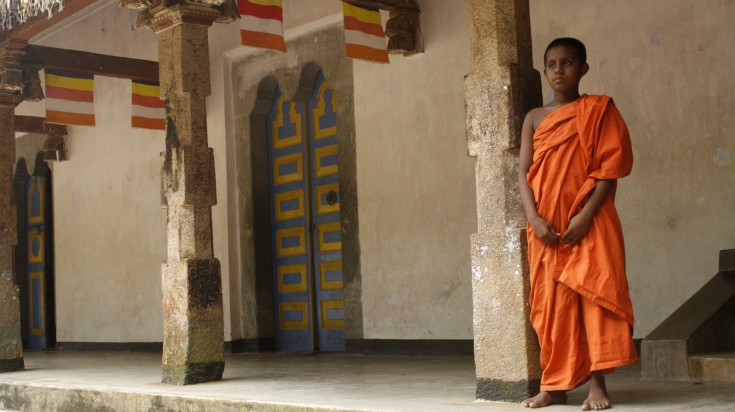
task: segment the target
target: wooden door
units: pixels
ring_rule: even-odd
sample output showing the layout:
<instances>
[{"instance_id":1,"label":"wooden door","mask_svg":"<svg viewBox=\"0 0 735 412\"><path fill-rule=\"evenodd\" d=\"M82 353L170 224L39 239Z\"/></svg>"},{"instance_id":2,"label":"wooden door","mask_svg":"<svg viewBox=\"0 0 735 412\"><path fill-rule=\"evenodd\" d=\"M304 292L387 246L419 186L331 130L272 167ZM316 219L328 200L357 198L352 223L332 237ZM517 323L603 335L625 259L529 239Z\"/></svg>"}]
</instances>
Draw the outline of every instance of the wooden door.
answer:
<instances>
[{"instance_id":1,"label":"wooden door","mask_svg":"<svg viewBox=\"0 0 735 412\"><path fill-rule=\"evenodd\" d=\"M286 100L280 90L276 88L273 105L267 116L267 133L270 212L274 284L274 306L277 351L345 351L340 215L335 103L334 94L320 73L316 80L312 97L306 104Z\"/></svg>"}]
</instances>

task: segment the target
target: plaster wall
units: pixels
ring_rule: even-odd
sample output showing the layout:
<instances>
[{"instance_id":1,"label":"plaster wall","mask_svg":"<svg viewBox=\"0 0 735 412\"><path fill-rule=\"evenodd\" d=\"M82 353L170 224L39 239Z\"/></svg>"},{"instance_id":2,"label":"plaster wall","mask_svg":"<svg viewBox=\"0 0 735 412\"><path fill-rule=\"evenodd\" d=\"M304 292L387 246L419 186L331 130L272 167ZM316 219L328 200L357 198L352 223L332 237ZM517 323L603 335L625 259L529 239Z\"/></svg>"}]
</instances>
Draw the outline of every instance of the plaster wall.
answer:
<instances>
[{"instance_id":1,"label":"plaster wall","mask_svg":"<svg viewBox=\"0 0 735 412\"><path fill-rule=\"evenodd\" d=\"M607 94L613 97L631 132L635 161L632 175L619 182L617 204L625 232L628 276L636 315L635 338L645 337L718 271L718 250L735 247L735 220L732 215L735 191L729 189L735 184L735 79L729 71L735 58L735 31L732 27L735 3L728 0L682 0L616 1L592 0L582 3L571 0L530 0L535 68L543 70L543 53L547 44L556 37L569 36L580 38L588 48L589 74L583 79L581 91L594 94ZM550 90L544 80L545 102L550 98Z\"/></svg>"},{"instance_id":2,"label":"plaster wall","mask_svg":"<svg viewBox=\"0 0 735 412\"><path fill-rule=\"evenodd\" d=\"M472 339L472 301L469 236L477 230L476 214L474 162L467 154L464 103L464 76L471 71L467 2L427 0L422 2L421 28L425 44L425 52L409 57L391 56L389 65L384 65L354 60L356 133L363 299L364 332L366 339Z\"/></svg>"},{"instance_id":3,"label":"plaster wall","mask_svg":"<svg viewBox=\"0 0 735 412\"><path fill-rule=\"evenodd\" d=\"M28 173L32 175L34 170L37 153L43 150L43 145L47 135L35 134L23 134L16 136L16 162L14 165L13 173L15 176L15 168L17 165L17 161L22 158L25 159ZM53 164L53 161L48 163Z\"/></svg>"},{"instance_id":4,"label":"plaster wall","mask_svg":"<svg viewBox=\"0 0 735 412\"><path fill-rule=\"evenodd\" d=\"M53 163L55 238L57 341L63 342L162 342L161 295L161 266L166 254L166 215L160 204L160 153L164 148L164 132L130 128L130 80L95 76L96 127L69 126L66 144L68 161ZM136 15L118 7L116 2L106 2L77 18L64 28L40 35L31 42L43 45L113 55L157 60L157 44L154 32L133 28ZM23 102L16 110L17 114L44 116L44 103ZM31 168L33 160L27 159Z\"/></svg>"}]
</instances>

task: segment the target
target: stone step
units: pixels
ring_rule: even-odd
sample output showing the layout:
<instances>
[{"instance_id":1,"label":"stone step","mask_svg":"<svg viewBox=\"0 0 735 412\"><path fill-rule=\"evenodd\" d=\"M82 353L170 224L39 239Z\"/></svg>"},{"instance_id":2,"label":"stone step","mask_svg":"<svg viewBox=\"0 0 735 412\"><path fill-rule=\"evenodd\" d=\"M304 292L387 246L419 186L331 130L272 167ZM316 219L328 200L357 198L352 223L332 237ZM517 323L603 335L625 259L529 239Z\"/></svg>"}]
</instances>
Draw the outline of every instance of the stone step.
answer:
<instances>
[{"instance_id":1,"label":"stone step","mask_svg":"<svg viewBox=\"0 0 735 412\"><path fill-rule=\"evenodd\" d=\"M697 355L693 355L689 357L689 365L690 375L692 380L712 382L735 382L735 352L722 352L720 353L713 353Z\"/></svg>"}]
</instances>

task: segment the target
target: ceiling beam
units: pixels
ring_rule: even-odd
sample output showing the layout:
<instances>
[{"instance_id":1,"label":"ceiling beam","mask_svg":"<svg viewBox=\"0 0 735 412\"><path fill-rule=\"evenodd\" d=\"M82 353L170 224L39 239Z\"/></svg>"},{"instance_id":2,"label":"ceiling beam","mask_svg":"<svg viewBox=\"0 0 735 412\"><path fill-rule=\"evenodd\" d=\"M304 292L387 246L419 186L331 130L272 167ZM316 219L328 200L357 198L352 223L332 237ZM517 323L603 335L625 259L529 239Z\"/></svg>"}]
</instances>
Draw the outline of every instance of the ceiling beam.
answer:
<instances>
[{"instance_id":1,"label":"ceiling beam","mask_svg":"<svg viewBox=\"0 0 735 412\"><path fill-rule=\"evenodd\" d=\"M23 65L34 66L53 69L68 70L111 77L152 81L159 82L159 62L146 60L121 57L71 50L34 45L28 45L23 49L25 53L21 61Z\"/></svg>"},{"instance_id":2,"label":"ceiling beam","mask_svg":"<svg viewBox=\"0 0 735 412\"><path fill-rule=\"evenodd\" d=\"M67 127L64 125L46 123L46 119L42 117L15 115L14 120L15 128L15 132L38 134L51 134L61 136L67 135Z\"/></svg>"},{"instance_id":3,"label":"ceiling beam","mask_svg":"<svg viewBox=\"0 0 735 412\"><path fill-rule=\"evenodd\" d=\"M28 19L26 22L9 30L0 32L0 45L7 46L8 43L17 44L27 43L32 37L56 25L67 19L78 12L95 3L95 0L64 0L64 10L54 12L51 18L45 13Z\"/></svg>"}]
</instances>

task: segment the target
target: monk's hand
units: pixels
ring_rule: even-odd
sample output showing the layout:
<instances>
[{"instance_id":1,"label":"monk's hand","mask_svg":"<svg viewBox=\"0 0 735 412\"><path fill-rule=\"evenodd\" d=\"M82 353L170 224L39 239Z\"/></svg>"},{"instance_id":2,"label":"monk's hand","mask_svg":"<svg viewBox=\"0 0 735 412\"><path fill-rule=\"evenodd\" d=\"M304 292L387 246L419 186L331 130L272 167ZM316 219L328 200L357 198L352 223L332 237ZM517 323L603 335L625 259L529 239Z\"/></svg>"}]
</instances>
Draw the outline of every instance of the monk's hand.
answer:
<instances>
[{"instance_id":1,"label":"monk's hand","mask_svg":"<svg viewBox=\"0 0 735 412\"><path fill-rule=\"evenodd\" d=\"M537 217L529 221L529 222L536 237L542 240L546 243L550 244L558 242L561 238L561 236L548 221L545 220L540 217Z\"/></svg>"},{"instance_id":2,"label":"monk's hand","mask_svg":"<svg viewBox=\"0 0 735 412\"><path fill-rule=\"evenodd\" d=\"M591 220L586 214L581 213L574 216L570 221L567 230L561 238L562 243L569 245L573 245L576 244L584 238L589 231Z\"/></svg>"}]
</instances>

